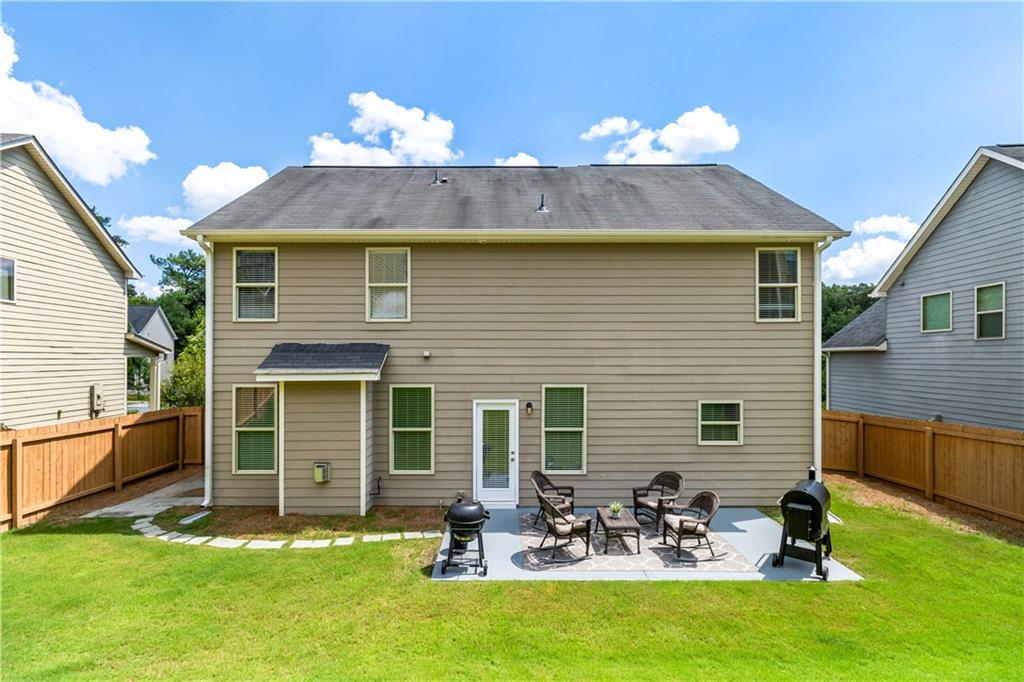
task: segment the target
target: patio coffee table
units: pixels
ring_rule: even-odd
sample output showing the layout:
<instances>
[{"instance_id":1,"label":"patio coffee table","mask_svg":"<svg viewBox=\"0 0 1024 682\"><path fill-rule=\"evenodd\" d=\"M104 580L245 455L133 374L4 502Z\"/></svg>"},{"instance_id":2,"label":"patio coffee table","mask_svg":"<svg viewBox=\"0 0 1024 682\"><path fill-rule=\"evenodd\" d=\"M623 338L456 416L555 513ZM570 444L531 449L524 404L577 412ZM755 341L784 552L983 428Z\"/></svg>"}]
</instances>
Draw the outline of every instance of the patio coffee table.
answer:
<instances>
[{"instance_id":1,"label":"patio coffee table","mask_svg":"<svg viewBox=\"0 0 1024 682\"><path fill-rule=\"evenodd\" d=\"M613 537L623 539L628 535L635 535L637 544L637 554L640 554L640 524L631 512L623 507L618 518L613 518L612 513L609 507L597 507L597 520L599 527L603 527L605 538L604 554L608 553L609 540Z\"/></svg>"}]
</instances>

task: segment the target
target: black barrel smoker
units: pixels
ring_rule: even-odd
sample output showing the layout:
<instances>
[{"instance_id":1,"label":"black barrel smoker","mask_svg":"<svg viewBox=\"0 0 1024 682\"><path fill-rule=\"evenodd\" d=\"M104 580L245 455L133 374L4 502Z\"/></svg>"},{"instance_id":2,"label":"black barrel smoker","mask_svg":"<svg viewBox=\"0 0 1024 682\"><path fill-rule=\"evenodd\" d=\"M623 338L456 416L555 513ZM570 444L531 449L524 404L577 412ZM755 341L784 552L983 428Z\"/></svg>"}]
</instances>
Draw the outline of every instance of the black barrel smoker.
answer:
<instances>
[{"instance_id":1,"label":"black barrel smoker","mask_svg":"<svg viewBox=\"0 0 1024 682\"><path fill-rule=\"evenodd\" d=\"M449 550L440 570L444 575L451 566L463 566L479 569L478 574L486 577L487 570L482 537L482 530L485 523L489 518L489 513L478 500L465 501L460 494L450 506L445 515L449 537ZM477 543L477 550L470 550L470 544L475 539Z\"/></svg>"},{"instance_id":2,"label":"black barrel smoker","mask_svg":"<svg viewBox=\"0 0 1024 682\"><path fill-rule=\"evenodd\" d=\"M830 493L824 485L816 479L815 471L812 466L809 470L809 478L794 485L779 501L782 516L784 520L779 552L772 555L772 566L782 566L787 556L814 563L817 575L825 582L828 578L828 568L823 566L823 547L825 559L831 555L832 549L828 513L830 505ZM797 540L813 544L813 548L797 545Z\"/></svg>"}]
</instances>

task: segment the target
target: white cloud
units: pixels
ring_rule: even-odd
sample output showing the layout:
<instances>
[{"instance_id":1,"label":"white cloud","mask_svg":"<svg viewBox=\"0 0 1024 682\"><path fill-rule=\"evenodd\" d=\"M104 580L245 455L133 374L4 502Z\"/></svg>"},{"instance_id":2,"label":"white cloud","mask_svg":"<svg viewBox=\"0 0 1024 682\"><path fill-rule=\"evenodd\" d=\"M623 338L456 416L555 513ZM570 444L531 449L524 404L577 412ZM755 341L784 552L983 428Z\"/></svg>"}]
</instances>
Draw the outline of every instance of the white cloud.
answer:
<instances>
[{"instance_id":1,"label":"white cloud","mask_svg":"<svg viewBox=\"0 0 1024 682\"><path fill-rule=\"evenodd\" d=\"M182 183L184 198L192 215L204 216L223 206L247 191L267 180L269 176L266 170L259 166L241 167L232 162L222 162L213 167L206 165L198 165L187 175Z\"/></svg>"},{"instance_id":2,"label":"white cloud","mask_svg":"<svg viewBox=\"0 0 1024 682\"><path fill-rule=\"evenodd\" d=\"M617 132L615 123L602 127L605 123L621 117L606 119L594 126L580 137L587 139L613 134L620 135L632 132L632 136L616 141L604 156L606 162L618 164L650 164L689 163L706 154L733 150L740 141L739 129L727 121L726 117L705 105L682 114L677 119L658 129L631 127L635 121L628 122L629 131Z\"/></svg>"},{"instance_id":3,"label":"white cloud","mask_svg":"<svg viewBox=\"0 0 1024 682\"><path fill-rule=\"evenodd\" d=\"M852 230L853 234L895 234L904 241L909 240L916 232L919 226L908 217L901 215L883 215L855 221Z\"/></svg>"},{"instance_id":4,"label":"white cloud","mask_svg":"<svg viewBox=\"0 0 1024 682\"><path fill-rule=\"evenodd\" d=\"M537 158L524 152L520 152L512 156L505 158L499 157L495 158L494 165L499 166L539 166L540 162Z\"/></svg>"},{"instance_id":5,"label":"white cloud","mask_svg":"<svg viewBox=\"0 0 1024 682\"><path fill-rule=\"evenodd\" d=\"M136 280L131 283L137 291L142 294L152 298L156 298L165 292L163 288L157 285L153 285L143 280Z\"/></svg>"},{"instance_id":6,"label":"white cloud","mask_svg":"<svg viewBox=\"0 0 1024 682\"><path fill-rule=\"evenodd\" d=\"M172 218L163 216L141 215L118 219L117 225L120 230L127 234L130 240L144 240L174 245L192 245L193 242L180 234L180 230L187 228L192 224L191 220L183 218Z\"/></svg>"},{"instance_id":7,"label":"white cloud","mask_svg":"<svg viewBox=\"0 0 1024 682\"><path fill-rule=\"evenodd\" d=\"M905 242L882 235L856 242L834 256L828 257L822 264L823 280L830 282L876 282L888 266L893 262L903 249Z\"/></svg>"},{"instance_id":8,"label":"white cloud","mask_svg":"<svg viewBox=\"0 0 1024 682\"><path fill-rule=\"evenodd\" d=\"M3 112L3 131L35 135L60 166L82 180L103 186L124 175L132 165L142 165L157 157L149 148L150 139L143 129L137 126L125 126L109 129L87 118L80 104L75 98L44 82L21 81L13 76L14 66L19 59L13 38L4 27L0 32L0 108Z\"/></svg>"},{"instance_id":9,"label":"white cloud","mask_svg":"<svg viewBox=\"0 0 1024 682\"><path fill-rule=\"evenodd\" d=\"M591 141L603 137L614 135L625 135L638 129L641 125L638 120L629 120L621 116L605 117L598 123L593 125L585 132L580 135L580 139L587 141Z\"/></svg>"},{"instance_id":10,"label":"white cloud","mask_svg":"<svg viewBox=\"0 0 1024 682\"><path fill-rule=\"evenodd\" d=\"M348 103L356 109L357 115L349 124L352 130L369 144L342 141L329 132L311 136L308 140L311 146L310 163L316 165L433 165L446 163L461 158L462 152L451 149L455 123L432 112L428 113L417 107L405 107L371 92L349 94ZM381 146L381 134L388 132L389 146Z\"/></svg>"}]
</instances>

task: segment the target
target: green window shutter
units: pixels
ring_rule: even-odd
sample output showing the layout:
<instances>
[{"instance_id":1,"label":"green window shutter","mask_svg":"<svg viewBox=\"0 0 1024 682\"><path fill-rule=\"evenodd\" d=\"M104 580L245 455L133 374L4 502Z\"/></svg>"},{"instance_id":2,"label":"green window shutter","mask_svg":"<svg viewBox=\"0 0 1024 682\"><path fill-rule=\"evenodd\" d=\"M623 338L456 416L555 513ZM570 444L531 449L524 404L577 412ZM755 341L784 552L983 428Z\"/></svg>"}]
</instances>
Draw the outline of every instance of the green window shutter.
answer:
<instances>
[{"instance_id":1,"label":"green window shutter","mask_svg":"<svg viewBox=\"0 0 1024 682\"><path fill-rule=\"evenodd\" d=\"M739 429L738 425L723 425L703 424L701 427L701 440L711 442L737 442L739 439Z\"/></svg>"},{"instance_id":2,"label":"green window shutter","mask_svg":"<svg viewBox=\"0 0 1024 682\"><path fill-rule=\"evenodd\" d=\"M394 469L398 471L431 471L431 443L432 435L430 431L393 431Z\"/></svg>"},{"instance_id":3,"label":"green window shutter","mask_svg":"<svg viewBox=\"0 0 1024 682\"><path fill-rule=\"evenodd\" d=\"M998 339L1003 337L1005 332L1002 312L978 314L978 339Z\"/></svg>"},{"instance_id":4,"label":"green window shutter","mask_svg":"<svg viewBox=\"0 0 1024 682\"><path fill-rule=\"evenodd\" d=\"M376 250L370 250L368 256L368 264L369 268L368 279L370 284L407 284L409 271L408 264L408 251L402 250L398 251Z\"/></svg>"},{"instance_id":5,"label":"green window shutter","mask_svg":"<svg viewBox=\"0 0 1024 682\"><path fill-rule=\"evenodd\" d=\"M274 471L275 465L276 432L272 431L242 431L236 432L237 442L237 471Z\"/></svg>"},{"instance_id":6,"label":"green window shutter","mask_svg":"<svg viewBox=\"0 0 1024 682\"><path fill-rule=\"evenodd\" d=\"M236 470L240 472L270 472L275 469L277 436L276 431L276 392L274 387L236 387L235 392L235 411L234 415Z\"/></svg>"},{"instance_id":7,"label":"green window shutter","mask_svg":"<svg viewBox=\"0 0 1024 682\"><path fill-rule=\"evenodd\" d=\"M394 387L392 394L392 428L432 428L432 389L428 387Z\"/></svg>"},{"instance_id":8,"label":"green window shutter","mask_svg":"<svg viewBox=\"0 0 1024 682\"><path fill-rule=\"evenodd\" d=\"M548 471L582 471L584 467L584 447L586 416L586 400L584 386L574 387L545 387L543 396L544 444L544 468Z\"/></svg>"},{"instance_id":9,"label":"green window shutter","mask_svg":"<svg viewBox=\"0 0 1024 682\"><path fill-rule=\"evenodd\" d=\"M545 435L545 468L549 471L581 471L583 467L583 431L548 431Z\"/></svg>"},{"instance_id":10,"label":"green window shutter","mask_svg":"<svg viewBox=\"0 0 1024 682\"><path fill-rule=\"evenodd\" d=\"M545 428L584 428L584 389L580 387L547 387L545 391L543 407Z\"/></svg>"},{"instance_id":11,"label":"green window shutter","mask_svg":"<svg viewBox=\"0 0 1024 682\"><path fill-rule=\"evenodd\" d=\"M713 443L740 443L742 439L742 408L740 402L705 402L700 404L699 411L699 442L704 444Z\"/></svg>"},{"instance_id":12,"label":"green window shutter","mask_svg":"<svg viewBox=\"0 0 1024 682\"><path fill-rule=\"evenodd\" d=\"M978 288L976 292L976 296L977 312L1001 311L1003 308L1003 286L1002 284Z\"/></svg>"},{"instance_id":13,"label":"green window shutter","mask_svg":"<svg viewBox=\"0 0 1024 682\"><path fill-rule=\"evenodd\" d=\"M394 471L413 472L430 472L433 467L433 392L431 387L404 387L394 386L391 393L391 412L392 466Z\"/></svg>"},{"instance_id":14,"label":"green window shutter","mask_svg":"<svg viewBox=\"0 0 1024 682\"><path fill-rule=\"evenodd\" d=\"M922 331L939 331L951 329L951 294L947 292L926 296L922 300Z\"/></svg>"},{"instance_id":15,"label":"green window shutter","mask_svg":"<svg viewBox=\"0 0 1024 682\"><path fill-rule=\"evenodd\" d=\"M276 409L275 390L271 387L240 387L236 389L235 406L235 426L241 428L274 428L276 421Z\"/></svg>"},{"instance_id":16,"label":"green window shutter","mask_svg":"<svg viewBox=\"0 0 1024 682\"><path fill-rule=\"evenodd\" d=\"M15 265L13 259L0 258L0 300L10 301L14 300L15 290Z\"/></svg>"},{"instance_id":17,"label":"green window shutter","mask_svg":"<svg viewBox=\"0 0 1024 682\"><path fill-rule=\"evenodd\" d=\"M738 403L703 403L701 406L701 422L738 422L740 419L740 407Z\"/></svg>"},{"instance_id":18,"label":"green window shutter","mask_svg":"<svg viewBox=\"0 0 1024 682\"><path fill-rule=\"evenodd\" d=\"M508 487L510 470L509 454L510 450L510 434L509 411L505 409L483 409L482 414L482 487L503 489Z\"/></svg>"}]
</instances>

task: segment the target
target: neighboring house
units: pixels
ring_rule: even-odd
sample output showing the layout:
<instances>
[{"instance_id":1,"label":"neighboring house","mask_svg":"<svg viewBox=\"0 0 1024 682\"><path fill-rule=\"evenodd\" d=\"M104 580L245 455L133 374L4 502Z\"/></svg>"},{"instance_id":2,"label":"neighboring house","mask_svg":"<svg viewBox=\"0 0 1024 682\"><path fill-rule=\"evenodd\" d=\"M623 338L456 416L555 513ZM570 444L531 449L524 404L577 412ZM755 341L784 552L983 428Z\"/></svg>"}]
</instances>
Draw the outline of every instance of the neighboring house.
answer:
<instances>
[{"instance_id":1,"label":"neighboring house","mask_svg":"<svg viewBox=\"0 0 1024 682\"><path fill-rule=\"evenodd\" d=\"M137 276L136 270L34 137L27 135L0 135L0 371L0 425L10 429L124 414L126 394L126 281Z\"/></svg>"},{"instance_id":2,"label":"neighboring house","mask_svg":"<svg viewBox=\"0 0 1024 682\"><path fill-rule=\"evenodd\" d=\"M824 344L828 359L828 404L832 409L1024 430L1024 145L1002 145L980 148L871 293L880 300Z\"/></svg>"},{"instance_id":3,"label":"neighboring house","mask_svg":"<svg viewBox=\"0 0 1024 682\"><path fill-rule=\"evenodd\" d=\"M131 349L126 342L125 354L129 356L142 355L149 358L150 372L150 381L149 392L151 409L159 409L161 384L170 379L173 368L175 342L178 338L174 332L168 319L160 306L152 305L129 304L127 308L129 331L136 343L140 341L148 343L151 348L156 347L163 350L155 355L151 352L147 354Z\"/></svg>"},{"instance_id":4,"label":"neighboring house","mask_svg":"<svg viewBox=\"0 0 1024 682\"><path fill-rule=\"evenodd\" d=\"M278 506L281 513L364 513L370 505L436 505L463 490L493 507L536 504L528 474L538 468L573 486L582 505L627 500L632 489L663 469L682 472L689 492L716 489L727 504L771 504L820 457L819 281L820 249L846 232L727 165L688 166L367 168L291 167L186 230L207 251L207 411L208 435L207 504ZM314 464L330 464L330 482L314 482Z\"/></svg>"}]
</instances>

